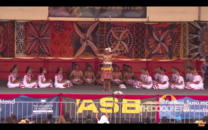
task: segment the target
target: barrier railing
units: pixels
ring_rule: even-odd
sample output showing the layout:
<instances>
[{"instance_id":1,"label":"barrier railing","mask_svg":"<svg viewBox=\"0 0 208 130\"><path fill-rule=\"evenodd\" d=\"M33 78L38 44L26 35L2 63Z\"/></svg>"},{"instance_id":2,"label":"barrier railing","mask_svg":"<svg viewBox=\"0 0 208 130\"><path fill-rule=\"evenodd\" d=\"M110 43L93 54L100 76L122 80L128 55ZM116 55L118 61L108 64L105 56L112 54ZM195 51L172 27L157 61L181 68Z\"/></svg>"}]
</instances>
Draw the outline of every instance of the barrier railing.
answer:
<instances>
[{"instance_id":1,"label":"barrier railing","mask_svg":"<svg viewBox=\"0 0 208 130\"><path fill-rule=\"evenodd\" d=\"M157 103L159 104L153 103L145 104L135 103L109 102L88 102L84 101L86 102L81 102L77 103L73 102L17 102L13 103L0 104L0 111L1 109L0 116L1 118L0 123L2 123L6 118L12 114L16 114L17 118L29 119L34 121L38 123L42 123L43 118L46 118L49 113L53 115L53 120L56 121L55 119L60 115L60 110L63 109L63 113L69 113L70 117L75 120L79 123L85 123L87 115L91 115L92 120L96 117L96 113L98 113L98 119L107 112L109 120L112 123L124 123L128 119L130 123L133 120L138 123L139 122L144 122L148 116L150 123L156 123L157 119L159 119L159 123L164 123L162 117L166 116L167 120L165 121L176 123L176 117L180 117L182 123L192 123L192 120L201 120L205 116L207 116L208 112L208 104L193 104L165 103L167 104L161 103ZM63 107L64 108L60 108L60 103L62 103ZM160 113L158 118L157 113Z\"/></svg>"}]
</instances>

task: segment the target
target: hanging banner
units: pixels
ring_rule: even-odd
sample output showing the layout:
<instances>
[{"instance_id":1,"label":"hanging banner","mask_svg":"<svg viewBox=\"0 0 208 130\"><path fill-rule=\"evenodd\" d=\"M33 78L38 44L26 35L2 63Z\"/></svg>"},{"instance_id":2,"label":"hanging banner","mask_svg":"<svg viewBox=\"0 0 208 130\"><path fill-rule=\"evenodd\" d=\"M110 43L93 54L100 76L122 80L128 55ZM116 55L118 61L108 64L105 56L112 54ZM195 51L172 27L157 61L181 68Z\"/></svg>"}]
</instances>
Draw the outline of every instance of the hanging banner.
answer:
<instances>
[{"instance_id":1,"label":"hanging banner","mask_svg":"<svg viewBox=\"0 0 208 130\"><path fill-rule=\"evenodd\" d=\"M147 14L147 7L145 6L106 6L98 6L100 7L92 6L68 6L62 7L58 6L54 7L50 6L49 9L49 17L77 17L96 18L135 18L146 18Z\"/></svg>"},{"instance_id":2,"label":"hanging banner","mask_svg":"<svg viewBox=\"0 0 208 130\"><path fill-rule=\"evenodd\" d=\"M161 97L160 98L159 102L160 102L159 108L160 114L159 112L160 118L160 119L164 116L165 116L169 119L175 119L180 116L183 119L202 119L206 114L207 116L208 110L208 100L196 100L188 97L182 98L177 100L174 96L170 95L165 95ZM163 103L165 104L162 104Z\"/></svg>"},{"instance_id":3,"label":"hanging banner","mask_svg":"<svg viewBox=\"0 0 208 130\"><path fill-rule=\"evenodd\" d=\"M141 99L130 99L114 98L110 96L105 97L97 99L86 99L88 100L83 99L79 99L79 97L75 98L71 98L63 96L62 97L62 101L65 102L70 102L72 103L63 103L63 111L64 113L68 112L73 119L75 115L74 113L76 113L78 118L86 117L89 113L94 118L96 113L99 113L99 117L107 112L110 119L111 117L112 119L112 113L115 113L113 114L115 118L136 118L138 119L142 117L143 118L150 117L148 118L156 119L156 109L151 111L152 110L148 110L148 107L151 107L156 106L156 97ZM114 99L115 103L112 103ZM74 103L73 102L76 102L76 104Z\"/></svg>"},{"instance_id":4,"label":"hanging banner","mask_svg":"<svg viewBox=\"0 0 208 130\"><path fill-rule=\"evenodd\" d=\"M47 114L53 114L54 119L55 118L59 116L59 96L58 96L51 98L46 98L42 99L38 98L31 98L23 95L16 98L7 100L1 99L0 100L0 116L1 118L5 118L13 113L13 114L17 115L18 119L19 117L24 118L42 118L46 117Z\"/></svg>"}]
</instances>

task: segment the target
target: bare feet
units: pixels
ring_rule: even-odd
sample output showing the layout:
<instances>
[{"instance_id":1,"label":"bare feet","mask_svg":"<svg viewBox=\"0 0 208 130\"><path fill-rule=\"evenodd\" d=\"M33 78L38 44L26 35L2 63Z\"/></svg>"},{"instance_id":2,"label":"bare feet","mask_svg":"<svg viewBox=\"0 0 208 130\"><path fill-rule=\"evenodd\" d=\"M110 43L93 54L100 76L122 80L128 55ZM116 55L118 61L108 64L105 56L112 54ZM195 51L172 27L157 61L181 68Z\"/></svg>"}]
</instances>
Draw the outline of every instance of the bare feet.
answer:
<instances>
[{"instance_id":1,"label":"bare feet","mask_svg":"<svg viewBox=\"0 0 208 130\"><path fill-rule=\"evenodd\" d=\"M110 88L109 91L112 91Z\"/></svg>"},{"instance_id":2,"label":"bare feet","mask_svg":"<svg viewBox=\"0 0 208 130\"><path fill-rule=\"evenodd\" d=\"M106 91L103 87L103 90L101 91Z\"/></svg>"}]
</instances>

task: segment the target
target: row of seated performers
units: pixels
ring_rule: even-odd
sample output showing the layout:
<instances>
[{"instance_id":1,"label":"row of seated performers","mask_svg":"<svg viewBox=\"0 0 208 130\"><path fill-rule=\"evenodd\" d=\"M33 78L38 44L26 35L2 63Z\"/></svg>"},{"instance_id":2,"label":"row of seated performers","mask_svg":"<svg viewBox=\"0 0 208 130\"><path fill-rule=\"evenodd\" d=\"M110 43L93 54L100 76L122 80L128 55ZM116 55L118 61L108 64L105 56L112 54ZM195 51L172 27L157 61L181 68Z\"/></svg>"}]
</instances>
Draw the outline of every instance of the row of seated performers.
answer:
<instances>
[{"instance_id":1,"label":"row of seated performers","mask_svg":"<svg viewBox=\"0 0 208 130\"><path fill-rule=\"evenodd\" d=\"M132 86L139 89L166 89L170 88L171 89L190 89L197 90L204 89L204 85L203 81L201 77L198 73L198 69L194 68L186 68L185 76L182 76L181 71L173 66L171 69L172 74L170 80L166 74L166 70L161 67L156 67L155 70L154 80L150 75L150 71L144 68L141 69L141 74L139 78L132 71L132 67L128 65L123 64L123 69L119 72L119 67L113 63L113 75L112 84L115 85L125 84L128 86ZM54 88L52 87L59 88L68 88L74 85L88 85L103 84L104 79L101 79L101 75L102 71L101 72L102 65L99 66L100 68L96 73L89 64L86 64L86 69L80 70L78 64L73 63L72 68L69 69L67 73L67 79L63 79L62 71L61 67L57 68L57 73L55 74L55 78L54 83L51 79L46 80L45 75L47 70L43 67L40 68L40 73L38 76L37 80L33 80L33 73L34 69L29 66L26 69L26 73L23 78L19 78L17 72L19 67L16 65L10 70L10 74L8 80L8 84L7 84L9 88Z\"/></svg>"}]
</instances>

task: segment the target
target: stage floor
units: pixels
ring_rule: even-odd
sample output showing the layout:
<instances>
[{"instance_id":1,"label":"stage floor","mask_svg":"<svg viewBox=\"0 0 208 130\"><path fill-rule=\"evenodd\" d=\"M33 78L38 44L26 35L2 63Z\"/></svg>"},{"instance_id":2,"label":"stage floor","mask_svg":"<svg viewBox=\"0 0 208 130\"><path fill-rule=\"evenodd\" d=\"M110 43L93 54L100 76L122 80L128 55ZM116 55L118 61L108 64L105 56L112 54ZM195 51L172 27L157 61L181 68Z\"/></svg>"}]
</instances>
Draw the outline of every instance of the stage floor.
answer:
<instances>
[{"instance_id":1,"label":"stage floor","mask_svg":"<svg viewBox=\"0 0 208 130\"><path fill-rule=\"evenodd\" d=\"M154 95L158 94L162 95L166 94L179 95L208 95L208 83L206 83L204 87L206 89L204 90L173 90L169 89L165 90L158 90L150 89L152 90L142 89L136 89L131 86L127 86L127 89L121 89L117 86L111 86L111 88L112 92L107 91L103 92L102 90L103 86L99 85L87 86L88 85L77 86L73 86L70 88L63 89L53 88L40 88L34 89L22 88L24 89L16 88L8 88L7 85L7 81L5 80L1 80L0 83L0 94L57 94L61 93L66 94L113 94L111 93L117 91L121 91L126 95Z\"/></svg>"}]
</instances>

